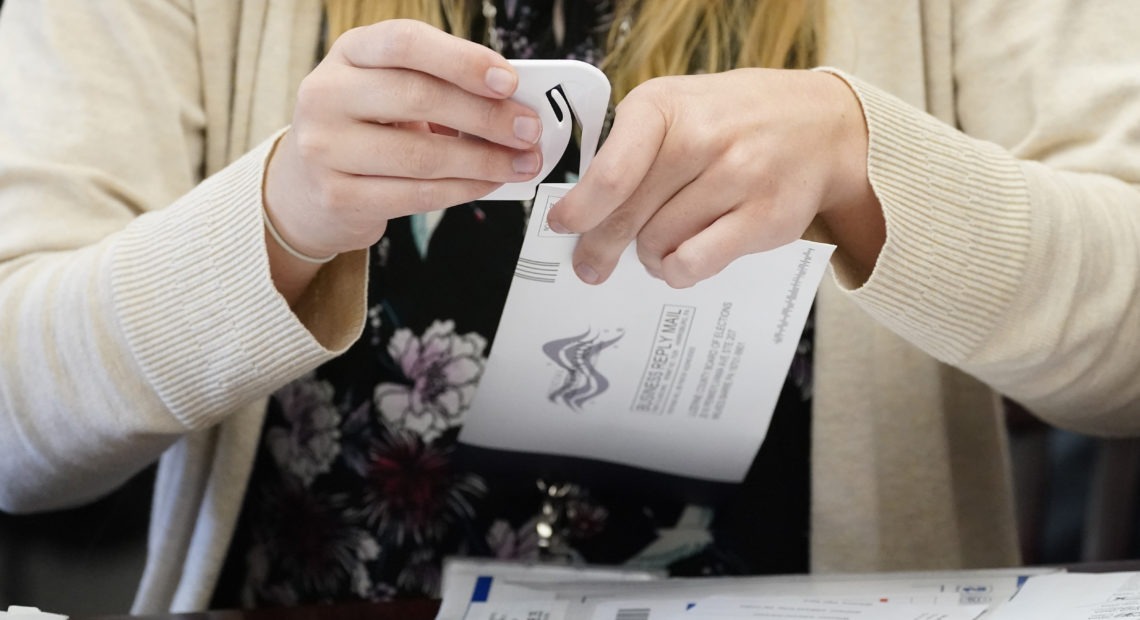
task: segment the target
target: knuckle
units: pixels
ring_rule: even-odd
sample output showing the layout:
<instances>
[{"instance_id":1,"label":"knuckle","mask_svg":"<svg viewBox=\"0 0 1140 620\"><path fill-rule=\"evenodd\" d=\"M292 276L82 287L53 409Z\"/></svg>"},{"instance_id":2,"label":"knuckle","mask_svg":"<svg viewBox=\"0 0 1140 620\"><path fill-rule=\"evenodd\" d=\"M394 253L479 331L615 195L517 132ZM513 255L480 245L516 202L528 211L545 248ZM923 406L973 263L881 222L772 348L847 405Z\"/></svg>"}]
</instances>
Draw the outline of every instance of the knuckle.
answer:
<instances>
[{"instance_id":1,"label":"knuckle","mask_svg":"<svg viewBox=\"0 0 1140 620\"><path fill-rule=\"evenodd\" d=\"M433 83L426 79L413 79L403 87L403 98L407 111L417 120L424 118L424 116L437 108L441 102L438 92Z\"/></svg>"},{"instance_id":2,"label":"knuckle","mask_svg":"<svg viewBox=\"0 0 1140 620\"><path fill-rule=\"evenodd\" d=\"M378 39L385 29L384 23L377 23L379 24L358 26L346 30L338 39L336 43L347 44L355 43L359 41L365 41Z\"/></svg>"},{"instance_id":3,"label":"knuckle","mask_svg":"<svg viewBox=\"0 0 1140 620\"><path fill-rule=\"evenodd\" d=\"M301 81L298 87L296 105L298 109L302 106L313 100L319 92L318 82L319 78L316 71L305 76Z\"/></svg>"},{"instance_id":4,"label":"knuckle","mask_svg":"<svg viewBox=\"0 0 1140 620\"><path fill-rule=\"evenodd\" d=\"M628 94L618 106L618 108L625 107L630 107L646 99L652 99L660 89L660 78L652 78L641 83L631 90Z\"/></svg>"},{"instance_id":5,"label":"knuckle","mask_svg":"<svg viewBox=\"0 0 1140 620\"><path fill-rule=\"evenodd\" d=\"M502 112L502 106L500 102L492 100L479 98L478 112L475 117L475 127L473 128L478 135L486 137L490 136L501 124Z\"/></svg>"},{"instance_id":6,"label":"knuckle","mask_svg":"<svg viewBox=\"0 0 1140 620\"><path fill-rule=\"evenodd\" d=\"M328 154L329 146L327 142L319 131L315 131L304 127L296 127L293 129L294 135L294 142L298 157L303 161L310 162L320 161Z\"/></svg>"},{"instance_id":7,"label":"knuckle","mask_svg":"<svg viewBox=\"0 0 1140 620\"><path fill-rule=\"evenodd\" d=\"M713 148L721 153L719 165L731 174L736 174L743 170L769 170L769 163L766 158L731 143L725 144L712 144Z\"/></svg>"},{"instance_id":8,"label":"knuckle","mask_svg":"<svg viewBox=\"0 0 1140 620\"><path fill-rule=\"evenodd\" d=\"M636 249L639 260L643 265L652 275L660 274L662 254L650 245L639 239L636 245Z\"/></svg>"},{"instance_id":9,"label":"knuckle","mask_svg":"<svg viewBox=\"0 0 1140 620\"><path fill-rule=\"evenodd\" d=\"M513 156L496 149L487 149L471 154L472 168L477 178L490 180L509 179L512 169L510 160Z\"/></svg>"},{"instance_id":10,"label":"knuckle","mask_svg":"<svg viewBox=\"0 0 1140 620\"><path fill-rule=\"evenodd\" d=\"M330 56L334 53L344 53L344 48L356 45L364 38L363 32L366 28L359 27L349 29L344 32L334 40L329 48Z\"/></svg>"},{"instance_id":11,"label":"knuckle","mask_svg":"<svg viewBox=\"0 0 1140 620\"><path fill-rule=\"evenodd\" d=\"M692 287L695 283L692 279L685 275L678 273L675 267L663 271L662 278L668 286L674 289L684 289Z\"/></svg>"},{"instance_id":12,"label":"knuckle","mask_svg":"<svg viewBox=\"0 0 1140 620\"><path fill-rule=\"evenodd\" d=\"M343 184L331 179L318 180L313 195L313 201L318 210L332 215L347 209L348 197Z\"/></svg>"},{"instance_id":13,"label":"knuckle","mask_svg":"<svg viewBox=\"0 0 1140 620\"><path fill-rule=\"evenodd\" d=\"M669 257L670 259L664 270L664 277L667 284L673 288L687 288L692 286L703 278L703 261L691 250L682 246Z\"/></svg>"},{"instance_id":14,"label":"knuckle","mask_svg":"<svg viewBox=\"0 0 1140 620\"><path fill-rule=\"evenodd\" d=\"M656 77L643 82L630 91L628 95L622 100L615 109L615 114L621 107L629 108L640 106L649 105L665 94L670 90L668 79L664 77Z\"/></svg>"},{"instance_id":15,"label":"knuckle","mask_svg":"<svg viewBox=\"0 0 1140 620\"><path fill-rule=\"evenodd\" d=\"M416 21L403 19L396 19L383 21L360 30L369 28L373 29L375 49L376 59L381 63L388 66L403 66L407 64L410 51L413 47L418 36L418 29Z\"/></svg>"},{"instance_id":16,"label":"knuckle","mask_svg":"<svg viewBox=\"0 0 1140 620\"><path fill-rule=\"evenodd\" d=\"M622 191L624 180L622 171L617 167L595 167L590 170L597 170L594 179L596 189L604 195L614 195Z\"/></svg>"},{"instance_id":17,"label":"knuckle","mask_svg":"<svg viewBox=\"0 0 1140 620\"><path fill-rule=\"evenodd\" d=\"M295 115L300 117L307 116L319 111L321 106L329 97L331 86L321 73L313 72L306 76L301 82L298 88L297 99L295 105Z\"/></svg>"},{"instance_id":18,"label":"knuckle","mask_svg":"<svg viewBox=\"0 0 1140 620\"><path fill-rule=\"evenodd\" d=\"M432 146L430 142L421 140L410 140L404 150L402 160L406 171L412 178L433 178L440 170L442 163L442 158L440 152Z\"/></svg>"},{"instance_id":19,"label":"knuckle","mask_svg":"<svg viewBox=\"0 0 1140 620\"><path fill-rule=\"evenodd\" d=\"M481 45L469 45L466 41L462 41L458 47L458 52L454 56L456 68L467 75L483 75L494 61L495 53L488 48Z\"/></svg>"},{"instance_id":20,"label":"knuckle","mask_svg":"<svg viewBox=\"0 0 1140 620\"><path fill-rule=\"evenodd\" d=\"M636 248L638 256L642 263L647 266L654 265L659 267L663 258L672 248L668 246L659 238L655 236L641 234L637 238Z\"/></svg>"},{"instance_id":21,"label":"knuckle","mask_svg":"<svg viewBox=\"0 0 1140 620\"><path fill-rule=\"evenodd\" d=\"M415 212L424 212L436 210L441 207L440 202L440 193L438 184L430 182L419 182L414 184L409 206Z\"/></svg>"},{"instance_id":22,"label":"knuckle","mask_svg":"<svg viewBox=\"0 0 1140 620\"><path fill-rule=\"evenodd\" d=\"M601 226L605 231L608 237L616 241L628 242L636 237L640 230L641 226L640 222L630 210L620 209L613 213L605 220Z\"/></svg>"}]
</instances>

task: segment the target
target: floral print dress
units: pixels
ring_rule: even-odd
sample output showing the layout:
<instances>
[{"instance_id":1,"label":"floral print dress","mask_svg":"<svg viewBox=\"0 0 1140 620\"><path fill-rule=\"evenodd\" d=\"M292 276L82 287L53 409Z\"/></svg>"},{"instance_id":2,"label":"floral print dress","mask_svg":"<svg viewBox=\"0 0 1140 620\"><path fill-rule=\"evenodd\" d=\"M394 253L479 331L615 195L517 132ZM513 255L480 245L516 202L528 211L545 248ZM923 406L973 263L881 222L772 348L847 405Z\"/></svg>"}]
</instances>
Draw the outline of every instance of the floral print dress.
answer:
<instances>
[{"instance_id":1,"label":"floral print dress","mask_svg":"<svg viewBox=\"0 0 1140 620\"><path fill-rule=\"evenodd\" d=\"M479 472L461 462L457 437L492 342L522 242L527 213L526 205L508 202L480 202L449 208L429 237L414 218L392 220L383 239L371 248L368 324L362 338L342 356L278 390L271 398L241 518L214 598L215 607L287 605L356 599L383 600L399 596L438 596L442 560L451 554L568 563L618 564L667 570L676 575L806 572L809 470L811 324L806 329L767 436L746 480L715 505L694 505L613 482L577 479L573 470L545 479L521 461L511 472ZM567 3L567 36L557 45L549 32L551 3L501 3L492 32L508 57L574 57L596 62L608 6L597 1ZM577 164L576 151L563 160Z\"/></svg>"}]
</instances>

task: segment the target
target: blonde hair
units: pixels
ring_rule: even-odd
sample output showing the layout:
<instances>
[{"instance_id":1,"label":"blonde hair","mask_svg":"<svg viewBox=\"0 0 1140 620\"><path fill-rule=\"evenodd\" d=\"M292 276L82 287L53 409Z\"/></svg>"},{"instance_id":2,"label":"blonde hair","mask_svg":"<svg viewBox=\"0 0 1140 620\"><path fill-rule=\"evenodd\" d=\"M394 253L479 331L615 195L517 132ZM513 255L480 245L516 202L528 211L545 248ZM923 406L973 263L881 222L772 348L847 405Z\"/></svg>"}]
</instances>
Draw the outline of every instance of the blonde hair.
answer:
<instances>
[{"instance_id":1,"label":"blonde hair","mask_svg":"<svg viewBox=\"0 0 1140 620\"><path fill-rule=\"evenodd\" d=\"M700 72L715 72L741 67L805 68L813 64L822 29L821 11L816 0L617 0L614 19L607 38L607 52L602 66L612 81L615 101L619 100L640 83L654 77ZM446 30L457 36L469 38L474 6L479 0L326 0L329 42L350 28L399 17L418 19Z\"/></svg>"},{"instance_id":2,"label":"blonde hair","mask_svg":"<svg viewBox=\"0 0 1140 620\"><path fill-rule=\"evenodd\" d=\"M469 4L479 0L325 0L326 14L328 29L327 43L330 47L334 40L348 30L360 26L368 25L388 19L407 18L419 20L445 30L458 37L468 38L471 22L469 8Z\"/></svg>"}]
</instances>

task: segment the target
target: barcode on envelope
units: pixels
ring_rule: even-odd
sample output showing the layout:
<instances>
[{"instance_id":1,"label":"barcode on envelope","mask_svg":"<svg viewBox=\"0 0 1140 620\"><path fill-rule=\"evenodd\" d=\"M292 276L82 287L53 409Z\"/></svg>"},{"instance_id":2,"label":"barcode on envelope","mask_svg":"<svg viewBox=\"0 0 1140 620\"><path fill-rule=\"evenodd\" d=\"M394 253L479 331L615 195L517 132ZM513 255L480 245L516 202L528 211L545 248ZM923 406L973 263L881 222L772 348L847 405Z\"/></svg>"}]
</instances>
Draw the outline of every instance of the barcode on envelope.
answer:
<instances>
[{"instance_id":1,"label":"barcode on envelope","mask_svg":"<svg viewBox=\"0 0 1140 620\"><path fill-rule=\"evenodd\" d=\"M622 608L617 611L614 620L649 620L650 612L650 608Z\"/></svg>"},{"instance_id":2,"label":"barcode on envelope","mask_svg":"<svg viewBox=\"0 0 1140 620\"><path fill-rule=\"evenodd\" d=\"M539 282L550 283L555 283L560 265L560 263L556 262L539 261L520 257L515 272L515 276L521 278Z\"/></svg>"}]
</instances>

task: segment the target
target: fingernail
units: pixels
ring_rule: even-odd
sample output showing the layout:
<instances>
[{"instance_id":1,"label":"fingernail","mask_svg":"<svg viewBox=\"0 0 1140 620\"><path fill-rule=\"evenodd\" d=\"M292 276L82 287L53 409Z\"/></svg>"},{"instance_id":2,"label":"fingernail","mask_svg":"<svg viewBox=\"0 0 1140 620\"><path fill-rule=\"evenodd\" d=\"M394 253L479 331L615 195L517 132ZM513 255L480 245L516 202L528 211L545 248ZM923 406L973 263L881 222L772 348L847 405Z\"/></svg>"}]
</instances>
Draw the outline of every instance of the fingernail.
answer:
<instances>
[{"instance_id":1,"label":"fingernail","mask_svg":"<svg viewBox=\"0 0 1140 620\"><path fill-rule=\"evenodd\" d=\"M588 284L594 284L598 282L599 277L597 272L593 268L586 264L577 264L574 268L579 278L584 282Z\"/></svg>"},{"instance_id":2,"label":"fingernail","mask_svg":"<svg viewBox=\"0 0 1140 620\"><path fill-rule=\"evenodd\" d=\"M518 155L513 159L513 168L516 173L523 174L533 174L539 171L539 159L537 154L533 151L529 151Z\"/></svg>"},{"instance_id":3,"label":"fingernail","mask_svg":"<svg viewBox=\"0 0 1140 620\"><path fill-rule=\"evenodd\" d=\"M558 234L568 234L570 231L564 226L557 222L548 219L547 223L550 230Z\"/></svg>"},{"instance_id":4,"label":"fingernail","mask_svg":"<svg viewBox=\"0 0 1140 620\"><path fill-rule=\"evenodd\" d=\"M507 70L499 67L490 67L485 74L485 84L493 91L504 96L509 96L514 91L516 80L514 74Z\"/></svg>"},{"instance_id":5,"label":"fingernail","mask_svg":"<svg viewBox=\"0 0 1140 620\"><path fill-rule=\"evenodd\" d=\"M518 139L528 143L533 144L537 142L541 134L541 125L537 118L525 116L515 117L513 125L515 135Z\"/></svg>"}]
</instances>

